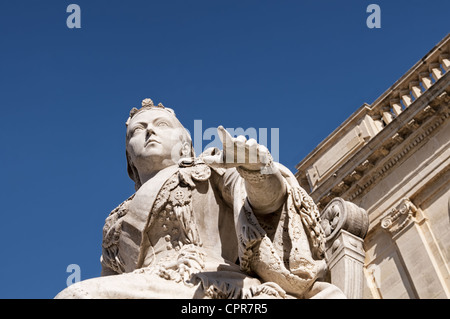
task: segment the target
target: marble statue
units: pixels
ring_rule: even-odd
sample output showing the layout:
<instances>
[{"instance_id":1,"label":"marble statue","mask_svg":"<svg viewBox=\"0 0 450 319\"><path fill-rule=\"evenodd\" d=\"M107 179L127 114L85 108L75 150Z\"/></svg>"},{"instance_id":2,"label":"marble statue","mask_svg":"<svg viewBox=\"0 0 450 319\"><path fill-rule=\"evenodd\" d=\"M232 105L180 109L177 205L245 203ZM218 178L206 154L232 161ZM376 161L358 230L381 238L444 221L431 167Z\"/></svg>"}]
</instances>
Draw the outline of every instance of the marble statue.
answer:
<instances>
[{"instance_id":1,"label":"marble statue","mask_svg":"<svg viewBox=\"0 0 450 319\"><path fill-rule=\"evenodd\" d=\"M128 174L135 183L136 192L112 211L106 219L103 231L101 264L102 270L101 277L84 280L69 286L58 294L55 298L347 298L340 289L326 281L325 237L317 207L287 168L273 161L267 148L252 139L247 140L244 136L233 137L222 127L217 128L223 144L223 149L211 148L196 156L190 137L171 109L145 98L140 109L133 108L126 124L126 153Z\"/></svg>"}]
</instances>

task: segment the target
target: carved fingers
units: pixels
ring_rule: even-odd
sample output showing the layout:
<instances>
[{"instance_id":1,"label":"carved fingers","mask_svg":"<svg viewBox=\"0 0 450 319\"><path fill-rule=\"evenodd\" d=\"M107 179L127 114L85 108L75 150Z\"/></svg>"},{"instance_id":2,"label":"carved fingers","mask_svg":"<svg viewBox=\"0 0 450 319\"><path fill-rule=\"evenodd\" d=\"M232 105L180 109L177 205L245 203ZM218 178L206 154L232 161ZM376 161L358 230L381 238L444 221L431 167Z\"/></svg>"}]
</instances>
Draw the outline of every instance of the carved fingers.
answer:
<instances>
[{"instance_id":1,"label":"carved fingers","mask_svg":"<svg viewBox=\"0 0 450 319\"><path fill-rule=\"evenodd\" d=\"M240 135L235 138L233 138L227 130L220 125L217 130L218 131L218 135L223 145L223 150L220 154L209 156L205 156L203 159L206 163L213 166L226 168L235 167L242 167L248 170L258 170L270 162L270 153L267 148L263 145L258 144L256 140L252 138L248 139L244 136Z\"/></svg>"}]
</instances>

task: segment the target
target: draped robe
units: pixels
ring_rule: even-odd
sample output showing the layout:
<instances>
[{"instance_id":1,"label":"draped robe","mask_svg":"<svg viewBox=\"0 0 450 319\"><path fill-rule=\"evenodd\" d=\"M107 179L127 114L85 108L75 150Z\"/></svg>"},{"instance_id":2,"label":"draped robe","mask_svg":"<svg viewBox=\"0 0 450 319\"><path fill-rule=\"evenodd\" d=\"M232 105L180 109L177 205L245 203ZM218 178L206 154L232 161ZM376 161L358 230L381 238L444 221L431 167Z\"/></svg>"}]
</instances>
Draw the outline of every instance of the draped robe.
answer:
<instances>
[{"instance_id":1,"label":"draped robe","mask_svg":"<svg viewBox=\"0 0 450 319\"><path fill-rule=\"evenodd\" d=\"M58 294L55 298L346 298L339 289L325 281L327 266L324 257L324 238L316 205L298 183L290 171L280 164L274 163L282 174L287 190L284 203L278 210L268 214L258 215L254 213L246 195L244 180L235 168L224 169L211 168L199 159L189 165L167 167L143 185L129 198L112 211L105 221L101 257L102 277L85 280L70 286Z\"/></svg>"}]
</instances>

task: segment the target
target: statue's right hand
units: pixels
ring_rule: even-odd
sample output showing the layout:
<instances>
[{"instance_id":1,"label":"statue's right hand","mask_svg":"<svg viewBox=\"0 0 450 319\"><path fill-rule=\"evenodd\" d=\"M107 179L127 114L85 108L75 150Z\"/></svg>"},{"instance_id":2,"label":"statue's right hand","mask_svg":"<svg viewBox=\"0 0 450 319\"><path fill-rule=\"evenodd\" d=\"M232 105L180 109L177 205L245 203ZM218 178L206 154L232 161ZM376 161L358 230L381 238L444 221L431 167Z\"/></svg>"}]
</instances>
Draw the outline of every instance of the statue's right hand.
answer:
<instances>
[{"instance_id":1,"label":"statue's right hand","mask_svg":"<svg viewBox=\"0 0 450 319\"><path fill-rule=\"evenodd\" d=\"M241 135L235 138L233 138L229 132L221 125L217 129L218 134L223 146L223 150L219 154L213 155L207 155L202 158L205 163L214 167L226 168L239 167L252 171L258 171L270 162L271 155L267 148L263 144L258 144L256 140L251 138L247 140L245 136Z\"/></svg>"}]
</instances>

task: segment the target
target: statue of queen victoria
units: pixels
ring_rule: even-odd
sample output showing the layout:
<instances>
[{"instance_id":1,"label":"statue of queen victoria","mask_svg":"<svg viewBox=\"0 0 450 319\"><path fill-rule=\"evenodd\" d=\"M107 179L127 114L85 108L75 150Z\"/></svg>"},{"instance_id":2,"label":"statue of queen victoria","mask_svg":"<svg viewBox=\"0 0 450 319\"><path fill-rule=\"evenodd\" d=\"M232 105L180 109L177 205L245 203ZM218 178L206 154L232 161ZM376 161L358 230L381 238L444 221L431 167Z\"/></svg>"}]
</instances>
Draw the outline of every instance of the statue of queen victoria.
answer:
<instances>
[{"instance_id":1,"label":"statue of queen victoria","mask_svg":"<svg viewBox=\"0 0 450 319\"><path fill-rule=\"evenodd\" d=\"M101 277L89 279L73 284L59 293L55 298L346 298L341 290L325 280L327 265L325 258L325 237L316 205L287 168L273 161L268 149L253 139L248 140L243 136L233 137L221 126L217 129L224 149L211 148L196 156L189 134L178 120L173 110L145 98L140 109L133 108L126 123L126 153L128 174L135 183L136 192L112 211L106 219L103 231L101 264L102 270Z\"/></svg>"}]
</instances>

